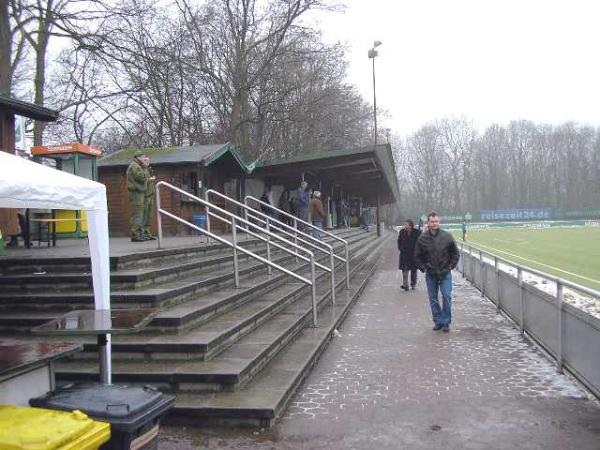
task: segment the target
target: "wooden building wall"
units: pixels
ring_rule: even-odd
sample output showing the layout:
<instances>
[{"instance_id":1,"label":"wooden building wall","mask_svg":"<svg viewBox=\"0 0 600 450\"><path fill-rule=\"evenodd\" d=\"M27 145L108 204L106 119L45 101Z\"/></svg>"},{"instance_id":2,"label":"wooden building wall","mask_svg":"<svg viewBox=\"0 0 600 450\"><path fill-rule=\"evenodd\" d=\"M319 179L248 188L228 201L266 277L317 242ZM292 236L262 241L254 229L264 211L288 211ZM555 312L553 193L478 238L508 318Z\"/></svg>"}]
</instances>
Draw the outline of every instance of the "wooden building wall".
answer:
<instances>
[{"instance_id":1,"label":"wooden building wall","mask_svg":"<svg viewBox=\"0 0 600 450\"><path fill-rule=\"evenodd\" d=\"M111 236L129 236L129 220L130 214L129 193L126 187L126 167L119 167L99 167L98 174L99 182L105 184L107 189L107 199L109 215L109 228ZM165 189L161 191L161 207L166 210L191 222L192 215L204 213L204 208L193 200L188 201L176 192ZM188 165L151 166L157 182L164 181L191 192L190 179L190 173L196 171L195 167ZM165 236L176 236L189 235L192 230L188 227L177 222L167 217L162 217L163 232ZM211 168L207 174L208 186L217 190L222 193L225 179L219 171ZM214 220L211 225L214 230L225 232L226 228L224 223ZM151 230L154 235L157 231L157 224L156 213L153 213ZM216 199L210 199L218 203ZM199 193L200 198L204 195Z\"/></svg>"}]
</instances>

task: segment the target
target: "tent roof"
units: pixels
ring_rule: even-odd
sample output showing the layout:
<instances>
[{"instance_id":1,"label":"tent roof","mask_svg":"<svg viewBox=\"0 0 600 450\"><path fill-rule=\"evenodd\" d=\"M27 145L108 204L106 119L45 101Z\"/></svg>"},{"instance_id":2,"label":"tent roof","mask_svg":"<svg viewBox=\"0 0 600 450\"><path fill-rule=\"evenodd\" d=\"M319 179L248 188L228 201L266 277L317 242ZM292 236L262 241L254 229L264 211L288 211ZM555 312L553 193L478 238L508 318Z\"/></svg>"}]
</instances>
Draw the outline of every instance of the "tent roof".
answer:
<instances>
[{"instance_id":1,"label":"tent roof","mask_svg":"<svg viewBox=\"0 0 600 450\"><path fill-rule=\"evenodd\" d=\"M41 208L82 210L106 210L106 189L103 184L51 168L5 152L0 151L0 207L7 208Z\"/></svg>"},{"instance_id":2,"label":"tent roof","mask_svg":"<svg viewBox=\"0 0 600 450\"><path fill-rule=\"evenodd\" d=\"M231 154L243 171L248 172L248 168L234 146L230 143L222 144L200 145L176 147L154 148L143 149L151 158L153 166L164 164L171 165L193 163L201 163L207 167L213 164L226 154ZM126 166L130 164L137 149L124 149L98 160L98 167Z\"/></svg>"}]
</instances>

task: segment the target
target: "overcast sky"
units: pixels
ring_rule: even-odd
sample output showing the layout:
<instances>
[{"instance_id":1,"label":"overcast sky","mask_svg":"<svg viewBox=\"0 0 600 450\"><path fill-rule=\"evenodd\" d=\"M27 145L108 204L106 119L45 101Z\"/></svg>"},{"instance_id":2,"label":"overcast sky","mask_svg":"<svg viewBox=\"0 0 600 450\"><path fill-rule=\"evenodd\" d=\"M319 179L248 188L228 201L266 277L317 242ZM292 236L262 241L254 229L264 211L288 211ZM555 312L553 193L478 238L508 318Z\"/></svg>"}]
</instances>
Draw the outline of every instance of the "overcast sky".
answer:
<instances>
[{"instance_id":1,"label":"overcast sky","mask_svg":"<svg viewBox=\"0 0 600 450\"><path fill-rule=\"evenodd\" d=\"M443 117L464 116L472 120L477 127L483 128L492 123L506 123L514 119L525 119L554 124L572 120L597 126L600 122L598 113L600 106L600 0L345 0L347 6L344 13L319 13L318 20L325 42L343 42L349 46L347 55L350 61L350 82L358 86L365 98L372 100L372 65L366 54L375 40L382 41L375 64L378 106L387 110L392 117L382 124L403 135L413 132L428 121Z\"/></svg>"}]
</instances>

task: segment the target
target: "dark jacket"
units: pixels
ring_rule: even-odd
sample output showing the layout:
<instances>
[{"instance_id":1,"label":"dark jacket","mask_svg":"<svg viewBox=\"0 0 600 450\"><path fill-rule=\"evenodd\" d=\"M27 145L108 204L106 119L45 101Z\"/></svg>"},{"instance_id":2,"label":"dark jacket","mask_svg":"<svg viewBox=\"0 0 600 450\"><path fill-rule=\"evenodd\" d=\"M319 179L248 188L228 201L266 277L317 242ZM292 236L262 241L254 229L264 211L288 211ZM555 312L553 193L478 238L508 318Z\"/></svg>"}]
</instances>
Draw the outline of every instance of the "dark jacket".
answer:
<instances>
[{"instance_id":1,"label":"dark jacket","mask_svg":"<svg viewBox=\"0 0 600 450\"><path fill-rule=\"evenodd\" d=\"M297 190L297 195L296 200L298 209L299 208L304 207L304 208L308 207L309 201L309 194L305 190L300 187Z\"/></svg>"},{"instance_id":2,"label":"dark jacket","mask_svg":"<svg viewBox=\"0 0 600 450\"><path fill-rule=\"evenodd\" d=\"M439 229L436 234L432 234L429 230L422 233L418 239L415 250L415 260L418 268L434 275L443 276L457 265L459 258L459 251L452 235L444 230Z\"/></svg>"},{"instance_id":3,"label":"dark jacket","mask_svg":"<svg viewBox=\"0 0 600 450\"><path fill-rule=\"evenodd\" d=\"M398 249L400 253L399 256L399 270L412 270L417 269L417 266L414 257L416 243L422 231L413 228L412 232L409 234L406 228L402 228L398 234L397 243Z\"/></svg>"}]
</instances>

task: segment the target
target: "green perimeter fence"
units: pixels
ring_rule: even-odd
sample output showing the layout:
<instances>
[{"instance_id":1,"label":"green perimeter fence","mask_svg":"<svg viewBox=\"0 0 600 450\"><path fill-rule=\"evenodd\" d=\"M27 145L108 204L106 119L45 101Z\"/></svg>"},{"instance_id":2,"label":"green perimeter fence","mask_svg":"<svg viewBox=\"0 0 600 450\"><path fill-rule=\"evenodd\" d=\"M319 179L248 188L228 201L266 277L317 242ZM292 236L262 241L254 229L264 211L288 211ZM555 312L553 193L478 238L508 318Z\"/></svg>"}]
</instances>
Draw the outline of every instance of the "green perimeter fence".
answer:
<instances>
[{"instance_id":1,"label":"green perimeter fence","mask_svg":"<svg viewBox=\"0 0 600 450\"><path fill-rule=\"evenodd\" d=\"M467 228L469 231L491 229L514 228L546 229L548 228L573 227L577 228L590 227L600 227L600 220L559 220L555 221L534 221L512 222L484 222L468 223ZM442 223L442 228L449 230L462 230L462 224L458 223L453 224L453 223L446 224Z\"/></svg>"}]
</instances>

